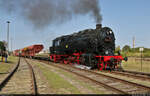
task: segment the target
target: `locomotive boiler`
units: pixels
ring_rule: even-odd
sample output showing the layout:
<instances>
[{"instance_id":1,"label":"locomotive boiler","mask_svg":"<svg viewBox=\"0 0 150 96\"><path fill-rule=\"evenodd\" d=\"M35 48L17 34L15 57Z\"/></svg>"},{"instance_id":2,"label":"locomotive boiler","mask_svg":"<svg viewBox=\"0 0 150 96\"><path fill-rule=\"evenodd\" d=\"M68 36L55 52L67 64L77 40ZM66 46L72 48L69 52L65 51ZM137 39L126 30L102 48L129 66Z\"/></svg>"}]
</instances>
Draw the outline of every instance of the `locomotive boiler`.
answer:
<instances>
[{"instance_id":1,"label":"locomotive boiler","mask_svg":"<svg viewBox=\"0 0 150 96\"><path fill-rule=\"evenodd\" d=\"M116 69L119 64L121 64L121 62L124 58L123 57L119 55L115 56L114 54L115 48L115 38L114 33L111 28L107 27L102 27L102 25L101 24L97 24L96 27L96 29L88 29L69 35L62 36L55 39L53 41L52 47L50 47L50 59L54 61L54 62L58 62L68 64L79 64L91 67L92 68L99 68L100 70L108 68L112 69Z\"/></svg>"}]
</instances>

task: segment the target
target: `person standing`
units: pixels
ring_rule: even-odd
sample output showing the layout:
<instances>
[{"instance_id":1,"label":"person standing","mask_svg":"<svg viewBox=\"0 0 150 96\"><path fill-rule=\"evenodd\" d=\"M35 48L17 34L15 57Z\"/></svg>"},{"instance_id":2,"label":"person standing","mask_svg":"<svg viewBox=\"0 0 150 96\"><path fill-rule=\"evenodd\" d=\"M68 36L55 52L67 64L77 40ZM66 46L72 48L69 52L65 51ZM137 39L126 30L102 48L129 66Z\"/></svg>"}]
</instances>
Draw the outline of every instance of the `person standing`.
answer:
<instances>
[{"instance_id":1,"label":"person standing","mask_svg":"<svg viewBox=\"0 0 150 96\"><path fill-rule=\"evenodd\" d=\"M1 62L3 62L4 56L4 52L2 50L1 57L2 55Z\"/></svg>"},{"instance_id":2,"label":"person standing","mask_svg":"<svg viewBox=\"0 0 150 96\"><path fill-rule=\"evenodd\" d=\"M7 63L7 61L8 55L6 51L4 55L5 59L5 63Z\"/></svg>"}]
</instances>

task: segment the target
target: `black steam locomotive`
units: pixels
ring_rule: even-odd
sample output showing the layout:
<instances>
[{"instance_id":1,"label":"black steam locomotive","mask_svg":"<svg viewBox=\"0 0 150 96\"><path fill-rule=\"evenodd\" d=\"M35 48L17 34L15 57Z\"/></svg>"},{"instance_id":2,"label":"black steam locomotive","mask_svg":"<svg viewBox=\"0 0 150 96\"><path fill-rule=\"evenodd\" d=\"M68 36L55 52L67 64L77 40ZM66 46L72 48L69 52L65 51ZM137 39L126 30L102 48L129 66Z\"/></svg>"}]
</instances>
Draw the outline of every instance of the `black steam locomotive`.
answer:
<instances>
[{"instance_id":1,"label":"black steam locomotive","mask_svg":"<svg viewBox=\"0 0 150 96\"><path fill-rule=\"evenodd\" d=\"M54 61L55 62L59 62L67 64L80 64L88 66L92 68L99 68L100 70L105 69L108 67L111 69L116 69L118 64L121 64L121 62L123 59L123 57L121 56L116 56L114 55L115 47L115 39L114 32L108 27L102 27L102 25L101 24L97 24L96 27L96 29L88 29L69 35L59 37L53 40L53 44L51 48L50 46L50 59Z\"/></svg>"}]
</instances>

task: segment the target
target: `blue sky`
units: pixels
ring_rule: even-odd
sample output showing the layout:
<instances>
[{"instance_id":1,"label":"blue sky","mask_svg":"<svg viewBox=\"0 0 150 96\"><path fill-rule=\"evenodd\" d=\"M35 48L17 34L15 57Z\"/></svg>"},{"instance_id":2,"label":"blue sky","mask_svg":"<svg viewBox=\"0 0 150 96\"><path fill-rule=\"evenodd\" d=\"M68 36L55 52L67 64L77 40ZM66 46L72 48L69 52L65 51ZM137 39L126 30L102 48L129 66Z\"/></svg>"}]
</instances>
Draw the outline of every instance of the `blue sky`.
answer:
<instances>
[{"instance_id":1,"label":"blue sky","mask_svg":"<svg viewBox=\"0 0 150 96\"><path fill-rule=\"evenodd\" d=\"M134 35L136 39L135 47L136 46L137 47L142 46L150 48L150 38L149 40L150 32L150 4L150 0L100 0L101 13L103 17L103 21L102 22L103 26L107 26L111 28L114 32L116 37L116 46L120 45L121 47L127 44L128 45L132 46L132 39ZM34 44L44 44L45 48L47 49L51 44L53 39L57 37L62 35L69 34L82 30L91 28L95 28L96 23L94 21L88 14L83 16L77 16L75 17L71 20L64 23L60 25L49 25L47 28L39 30L40 29L34 29L32 24L24 19L20 16L14 13L8 15L5 11L0 9L0 40L6 40L7 25L6 21L8 20L11 22L10 25L10 37L13 38L13 49L23 48L23 47Z\"/></svg>"}]
</instances>

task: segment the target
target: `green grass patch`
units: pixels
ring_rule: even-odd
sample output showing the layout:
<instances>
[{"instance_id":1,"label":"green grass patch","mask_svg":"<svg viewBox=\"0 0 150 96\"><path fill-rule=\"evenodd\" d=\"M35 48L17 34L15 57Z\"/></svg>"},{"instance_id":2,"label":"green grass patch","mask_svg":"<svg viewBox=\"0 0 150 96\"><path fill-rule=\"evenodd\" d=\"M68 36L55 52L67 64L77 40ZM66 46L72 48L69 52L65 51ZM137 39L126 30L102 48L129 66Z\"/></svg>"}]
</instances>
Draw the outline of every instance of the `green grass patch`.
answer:
<instances>
[{"instance_id":1,"label":"green grass patch","mask_svg":"<svg viewBox=\"0 0 150 96\"><path fill-rule=\"evenodd\" d=\"M122 57L123 56L132 57L141 57L141 53L139 52L121 52ZM144 58L149 57L150 57L150 52L143 52L142 55Z\"/></svg>"},{"instance_id":2,"label":"green grass patch","mask_svg":"<svg viewBox=\"0 0 150 96\"><path fill-rule=\"evenodd\" d=\"M80 94L80 91L75 87L71 84L65 80L57 74L51 71L47 68L39 64L37 64L38 66L42 71L44 75L48 81L48 82L52 88L53 89L56 91L56 94L61 94L59 93L63 94L68 93L73 94L71 93L76 94Z\"/></svg>"},{"instance_id":3,"label":"green grass patch","mask_svg":"<svg viewBox=\"0 0 150 96\"><path fill-rule=\"evenodd\" d=\"M93 92L95 93L93 94L110 94L108 92L103 90L97 89L97 87L92 86L88 83L83 81L84 80L78 80L80 79L70 73L60 69L56 68L55 69L56 71L64 75L64 76L68 77L73 80L77 81L80 85L92 91ZM39 63L38 67L40 65ZM37 62L36 64L38 64ZM58 87L59 87L59 86L58 85ZM103 89L103 88L102 87L102 89ZM81 92L81 94L82 94L82 93Z\"/></svg>"},{"instance_id":4,"label":"green grass patch","mask_svg":"<svg viewBox=\"0 0 150 96\"><path fill-rule=\"evenodd\" d=\"M96 94L108 94L106 92L96 89L98 88L92 87L89 83L85 82L82 82L84 81L80 80L77 78L73 76L71 76L73 75L69 73L58 69L57 71L62 73L66 76L69 77L74 80L77 80L81 86L83 86L90 90L91 90Z\"/></svg>"},{"instance_id":5,"label":"green grass patch","mask_svg":"<svg viewBox=\"0 0 150 96\"><path fill-rule=\"evenodd\" d=\"M141 68L141 61L136 59L137 58L129 57L127 62L123 62L123 68L127 70L135 71L144 72L150 72L150 61L144 61L143 59L142 64L142 71Z\"/></svg>"},{"instance_id":6,"label":"green grass patch","mask_svg":"<svg viewBox=\"0 0 150 96\"><path fill-rule=\"evenodd\" d=\"M6 72L10 71L11 68L16 64L17 64L18 60L18 57L9 56L8 59L8 63L2 62L0 62L0 73L8 73ZM1 61L1 56L0 59Z\"/></svg>"}]
</instances>

